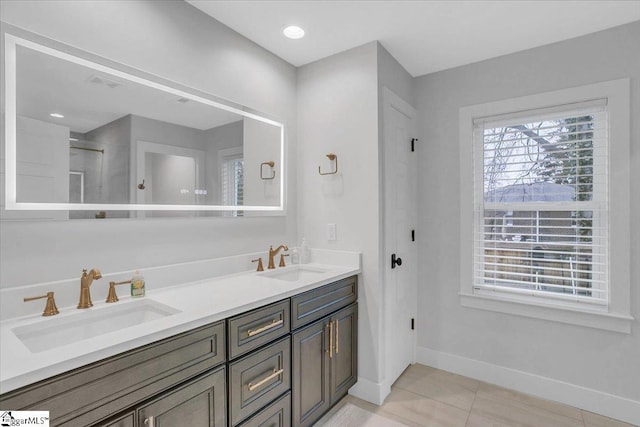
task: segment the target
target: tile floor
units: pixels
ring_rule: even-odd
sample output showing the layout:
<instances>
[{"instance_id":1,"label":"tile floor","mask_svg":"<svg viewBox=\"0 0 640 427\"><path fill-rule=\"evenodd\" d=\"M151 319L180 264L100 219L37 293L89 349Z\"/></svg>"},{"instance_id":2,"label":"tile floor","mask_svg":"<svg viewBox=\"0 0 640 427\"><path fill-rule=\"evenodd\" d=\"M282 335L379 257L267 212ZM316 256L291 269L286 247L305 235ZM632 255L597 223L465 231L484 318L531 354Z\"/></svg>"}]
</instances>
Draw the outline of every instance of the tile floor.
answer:
<instances>
[{"instance_id":1,"label":"tile floor","mask_svg":"<svg viewBox=\"0 0 640 427\"><path fill-rule=\"evenodd\" d=\"M632 425L569 406L545 400L419 364L415 364L409 367L394 384L389 395L382 406L377 406L348 395L317 424L321 425L347 402L381 416L403 423L408 426L477 427L628 427Z\"/></svg>"}]
</instances>

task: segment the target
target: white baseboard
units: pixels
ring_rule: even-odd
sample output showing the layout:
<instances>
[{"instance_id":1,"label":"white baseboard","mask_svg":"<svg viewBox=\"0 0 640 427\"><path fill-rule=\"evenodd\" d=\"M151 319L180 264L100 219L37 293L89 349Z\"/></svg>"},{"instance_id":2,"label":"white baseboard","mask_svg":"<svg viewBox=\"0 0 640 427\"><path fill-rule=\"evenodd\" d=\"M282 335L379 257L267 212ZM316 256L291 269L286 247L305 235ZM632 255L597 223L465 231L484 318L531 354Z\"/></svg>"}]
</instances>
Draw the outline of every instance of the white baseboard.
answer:
<instances>
[{"instance_id":1,"label":"white baseboard","mask_svg":"<svg viewBox=\"0 0 640 427\"><path fill-rule=\"evenodd\" d=\"M549 400L555 401L636 425L640 425L640 402L596 390L557 380L456 355L442 352L423 347L416 347L416 362L514 390Z\"/></svg>"},{"instance_id":2,"label":"white baseboard","mask_svg":"<svg viewBox=\"0 0 640 427\"><path fill-rule=\"evenodd\" d=\"M382 383L376 383L361 377L359 377L357 383L349 390L349 394L353 396L377 405L381 405L390 392L390 386L386 386Z\"/></svg>"}]
</instances>

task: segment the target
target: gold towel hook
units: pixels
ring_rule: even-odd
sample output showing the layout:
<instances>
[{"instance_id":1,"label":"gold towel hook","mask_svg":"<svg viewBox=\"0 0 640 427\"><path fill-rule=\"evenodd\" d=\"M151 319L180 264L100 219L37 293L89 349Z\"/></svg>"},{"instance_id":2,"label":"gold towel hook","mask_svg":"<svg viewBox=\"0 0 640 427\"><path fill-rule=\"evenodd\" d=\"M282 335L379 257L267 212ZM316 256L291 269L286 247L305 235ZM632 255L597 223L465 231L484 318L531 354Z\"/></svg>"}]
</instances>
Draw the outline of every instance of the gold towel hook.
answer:
<instances>
[{"instance_id":1,"label":"gold towel hook","mask_svg":"<svg viewBox=\"0 0 640 427\"><path fill-rule=\"evenodd\" d=\"M269 162L264 162L260 164L260 178L263 180L271 180L275 178L275 174L276 174L275 170L273 170L275 163L274 161L267 161ZM272 168L272 176L270 177L265 177L263 174L263 168L266 164L267 165L271 168Z\"/></svg>"},{"instance_id":2,"label":"gold towel hook","mask_svg":"<svg viewBox=\"0 0 640 427\"><path fill-rule=\"evenodd\" d=\"M324 172L326 173L321 172L321 166L318 167L318 171L320 175L325 175L336 174L338 171L338 164L337 155L333 153L326 154L326 156L330 161L335 161L335 170L330 172Z\"/></svg>"}]
</instances>

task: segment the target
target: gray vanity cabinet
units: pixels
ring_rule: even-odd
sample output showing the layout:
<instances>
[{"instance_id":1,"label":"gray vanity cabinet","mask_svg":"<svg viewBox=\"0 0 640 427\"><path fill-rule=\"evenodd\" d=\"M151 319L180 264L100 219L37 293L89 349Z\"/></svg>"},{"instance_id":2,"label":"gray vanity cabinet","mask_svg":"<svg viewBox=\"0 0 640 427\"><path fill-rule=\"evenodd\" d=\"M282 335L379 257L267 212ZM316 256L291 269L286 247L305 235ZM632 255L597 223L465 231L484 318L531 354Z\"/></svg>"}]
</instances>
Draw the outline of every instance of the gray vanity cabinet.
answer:
<instances>
[{"instance_id":1,"label":"gray vanity cabinet","mask_svg":"<svg viewBox=\"0 0 640 427\"><path fill-rule=\"evenodd\" d=\"M0 401L1 407L19 410L50 410L51 426L84 427L95 424L110 425L103 421L160 394L225 363L225 330L223 321L195 329L88 365L2 395ZM132 426L126 415L121 421L113 421L113 426L122 427Z\"/></svg>"},{"instance_id":2,"label":"gray vanity cabinet","mask_svg":"<svg viewBox=\"0 0 640 427\"><path fill-rule=\"evenodd\" d=\"M294 325L302 325L292 333L292 425L303 427L311 426L330 408L345 395L357 380L357 301L357 282L354 276L291 298L292 300L292 321ZM306 327L305 319L314 321ZM320 312L324 315L317 321Z\"/></svg>"},{"instance_id":3,"label":"gray vanity cabinet","mask_svg":"<svg viewBox=\"0 0 640 427\"><path fill-rule=\"evenodd\" d=\"M52 426L77 427L232 427L271 427L310 426L344 396L357 379L357 279L352 276L256 309L149 344L1 395L0 404L5 409L50 411Z\"/></svg>"},{"instance_id":4,"label":"gray vanity cabinet","mask_svg":"<svg viewBox=\"0 0 640 427\"><path fill-rule=\"evenodd\" d=\"M293 425L304 427L313 425L325 412L347 394L349 388L357 382L357 302L349 307L293 333L292 389L293 404Z\"/></svg>"}]
</instances>

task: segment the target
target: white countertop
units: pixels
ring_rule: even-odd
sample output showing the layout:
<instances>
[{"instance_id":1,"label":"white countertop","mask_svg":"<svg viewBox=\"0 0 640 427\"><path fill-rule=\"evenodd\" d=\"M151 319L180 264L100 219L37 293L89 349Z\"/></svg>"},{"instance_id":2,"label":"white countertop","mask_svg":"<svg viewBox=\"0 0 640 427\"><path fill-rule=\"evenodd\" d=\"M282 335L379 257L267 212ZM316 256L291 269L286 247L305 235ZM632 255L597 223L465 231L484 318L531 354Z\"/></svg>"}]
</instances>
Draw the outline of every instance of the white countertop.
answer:
<instances>
[{"instance_id":1,"label":"white countertop","mask_svg":"<svg viewBox=\"0 0 640 427\"><path fill-rule=\"evenodd\" d=\"M281 280L268 277L252 270L154 289L147 279L147 295L142 298L121 297L118 303L95 302L92 308L84 310L68 308L60 310L60 314L50 317L31 315L0 321L0 393L4 393L18 388L117 354L259 307L361 272L359 253L350 259L358 261L342 265L321 263L335 258L336 256L318 257L320 262L303 265L325 271L296 281ZM90 338L38 352L31 352L15 334L13 329L40 324L45 328L49 319L67 319L69 323L83 322L83 315L100 310L106 311L129 304L137 304L142 299L151 300L179 311L175 314L99 334ZM286 271L297 267L290 266L277 270ZM120 290L121 295L126 293L126 287Z\"/></svg>"}]
</instances>

